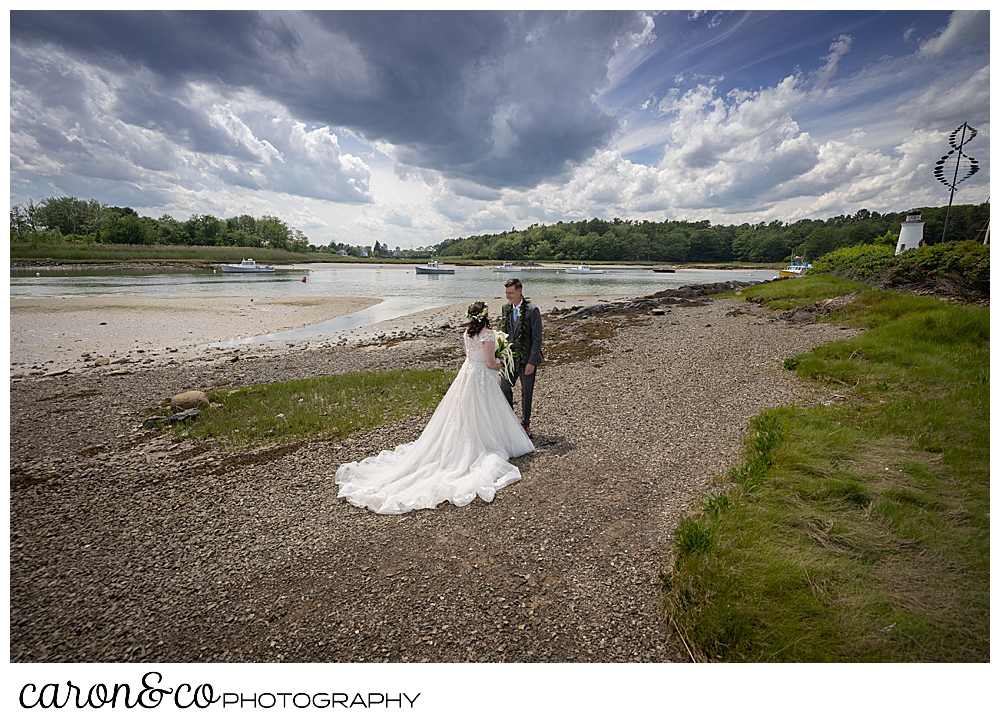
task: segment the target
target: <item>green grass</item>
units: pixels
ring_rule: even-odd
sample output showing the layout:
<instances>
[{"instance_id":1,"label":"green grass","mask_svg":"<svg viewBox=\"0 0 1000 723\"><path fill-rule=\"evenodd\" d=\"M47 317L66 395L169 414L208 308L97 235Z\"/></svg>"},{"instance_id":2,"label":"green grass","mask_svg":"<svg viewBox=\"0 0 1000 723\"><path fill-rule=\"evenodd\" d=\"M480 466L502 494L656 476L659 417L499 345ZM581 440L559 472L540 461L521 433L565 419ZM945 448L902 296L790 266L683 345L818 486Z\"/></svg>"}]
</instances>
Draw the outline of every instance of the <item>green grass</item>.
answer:
<instances>
[{"instance_id":1,"label":"green grass","mask_svg":"<svg viewBox=\"0 0 1000 723\"><path fill-rule=\"evenodd\" d=\"M744 464L731 470L697 515L679 529L671 569L663 575L667 608L697 659L744 661L989 661L989 311L985 307L952 305L932 298L869 290L837 314L832 323L868 328L854 339L827 345L795 358L794 374L823 385L829 405L771 410L753 420ZM789 298L809 299L828 294L828 280L808 277L770 285L768 304L785 309Z\"/></svg>"},{"instance_id":2,"label":"green grass","mask_svg":"<svg viewBox=\"0 0 1000 723\"><path fill-rule=\"evenodd\" d=\"M826 275L810 276L803 279L787 279L749 287L736 295L750 302L767 304L770 308L783 310L792 308L869 289L867 285L838 276Z\"/></svg>"},{"instance_id":3,"label":"green grass","mask_svg":"<svg viewBox=\"0 0 1000 723\"><path fill-rule=\"evenodd\" d=\"M435 409L454 377L454 373L441 370L425 371L383 371L349 374L256 385L236 389L212 391L208 396L212 405L191 422L171 428L175 437L196 440L210 440L226 451L237 451L269 445L343 437ZM150 410L154 414L164 414L166 409Z\"/></svg>"}]
</instances>

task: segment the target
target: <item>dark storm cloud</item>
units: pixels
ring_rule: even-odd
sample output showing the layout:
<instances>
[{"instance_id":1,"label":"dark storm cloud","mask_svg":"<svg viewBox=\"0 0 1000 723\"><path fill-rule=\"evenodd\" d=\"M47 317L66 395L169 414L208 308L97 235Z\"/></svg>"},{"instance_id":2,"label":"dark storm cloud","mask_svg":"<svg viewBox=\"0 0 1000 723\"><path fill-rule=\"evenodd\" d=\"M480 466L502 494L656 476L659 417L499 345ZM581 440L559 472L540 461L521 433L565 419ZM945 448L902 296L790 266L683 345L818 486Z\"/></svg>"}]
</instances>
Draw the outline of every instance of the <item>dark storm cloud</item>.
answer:
<instances>
[{"instance_id":1,"label":"dark storm cloud","mask_svg":"<svg viewBox=\"0 0 1000 723\"><path fill-rule=\"evenodd\" d=\"M629 32L640 32L645 25L635 13L331 13L320 16L326 30L348 37L362 55L375 93L367 98L336 97L327 110L331 117L349 117L351 127L399 145L399 160L412 165L433 168L451 177L466 179L487 187L529 187L568 170L608 142L619 122L592 99L607 83L607 65L619 40Z\"/></svg>"},{"instance_id":2,"label":"dark storm cloud","mask_svg":"<svg viewBox=\"0 0 1000 723\"><path fill-rule=\"evenodd\" d=\"M137 11L11 11L10 16L11 42L51 43L96 62L114 67L119 63L145 66L164 78L176 80L220 73L238 84L251 82L255 69L266 57L294 51L297 41L295 35L278 19L258 13L212 11L188 12Z\"/></svg>"},{"instance_id":3,"label":"dark storm cloud","mask_svg":"<svg viewBox=\"0 0 1000 723\"><path fill-rule=\"evenodd\" d=\"M368 139L394 143L398 161L491 188L528 187L566 172L608 143L619 122L593 100L596 93L607 85L607 65L622 38L645 27L636 13L354 12L287 14L240 12L12 12L11 44L59 46L91 63L120 72L140 66L154 74L162 85L176 87L194 81L249 89L285 105L299 120L349 129ZM159 98L141 106L133 91L120 94L122 116L142 125L154 122L189 138L190 145L208 149L220 142L213 130L183 119L183 108Z\"/></svg>"}]
</instances>

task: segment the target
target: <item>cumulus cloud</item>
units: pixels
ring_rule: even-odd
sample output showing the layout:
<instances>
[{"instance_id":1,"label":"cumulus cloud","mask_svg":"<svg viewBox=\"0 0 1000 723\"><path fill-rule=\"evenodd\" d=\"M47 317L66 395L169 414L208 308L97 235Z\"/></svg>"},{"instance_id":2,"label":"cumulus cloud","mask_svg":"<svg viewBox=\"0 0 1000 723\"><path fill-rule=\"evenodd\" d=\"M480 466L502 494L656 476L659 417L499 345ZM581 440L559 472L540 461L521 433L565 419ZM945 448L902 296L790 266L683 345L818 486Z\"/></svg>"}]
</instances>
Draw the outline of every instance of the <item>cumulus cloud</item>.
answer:
<instances>
[{"instance_id":1,"label":"cumulus cloud","mask_svg":"<svg viewBox=\"0 0 1000 723\"><path fill-rule=\"evenodd\" d=\"M119 195L128 187L130 196L150 193L145 206L177 187L196 188L216 182L349 203L370 202L368 166L360 159L342 151L335 133L328 126L312 128L290 119L284 107L250 92L227 92L206 84L164 87L144 69L113 72L45 45L28 52L16 46L12 47L11 108L11 135L12 177L26 187L45 176L60 175L65 192L75 194L92 182ZM68 89L65 98L51 93L51 87Z\"/></svg>"},{"instance_id":2,"label":"cumulus cloud","mask_svg":"<svg viewBox=\"0 0 1000 723\"><path fill-rule=\"evenodd\" d=\"M788 76L774 87L753 91L732 91L725 97L717 96L715 87L700 85L682 95L671 95L661 103L661 109L675 116L670 125L671 137L658 167L674 176L678 190L675 202L695 208L731 203L739 207L755 206L777 186L810 170L817 163L818 151L808 133L801 133L791 113L807 97L797 76Z\"/></svg>"},{"instance_id":3,"label":"cumulus cloud","mask_svg":"<svg viewBox=\"0 0 1000 723\"><path fill-rule=\"evenodd\" d=\"M957 48L983 40L988 40L990 24L989 11L985 10L956 10L951 15L947 26L941 29L937 34L921 43L919 53L929 56L941 55Z\"/></svg>"}]
</instances>

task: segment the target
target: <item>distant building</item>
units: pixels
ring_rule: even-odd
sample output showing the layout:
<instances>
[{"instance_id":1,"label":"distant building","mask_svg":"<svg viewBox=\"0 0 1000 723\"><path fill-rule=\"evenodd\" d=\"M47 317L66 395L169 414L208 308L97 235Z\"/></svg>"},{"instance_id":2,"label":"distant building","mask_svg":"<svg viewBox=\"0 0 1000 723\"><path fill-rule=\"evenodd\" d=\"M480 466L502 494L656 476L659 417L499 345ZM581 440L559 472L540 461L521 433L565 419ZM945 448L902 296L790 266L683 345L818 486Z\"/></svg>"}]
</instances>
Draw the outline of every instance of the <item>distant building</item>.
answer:
<instances>
[{"instance_id":1,"label":"distant building","mask_svg":"<svg viewBox=\"0 0 1000 723\"><path fill-rule=\"evenodd\" d=\"M368 257L369 255L367 250L363 247L358 246L360 247L357 248L359 258L360 257Z\"/></svg>"},{"instance_id":2,"label":"distant building","mask_svg":"<svg viewBox=\"0 0 1000 723\"><path fill-rule=\"evenodd\" d=\"M342 249L337 252L337 256L345 257L349 256L349 254L346 250Z\"/></svg>"},{"instance_id":3,"label":"distant building","mask_svg":"<svg viewBox=\"0 0 1000 723\"><path fill-rule=\"evenodd\" d=\"M897 255L907 250L917 248L924 245L923 233L924 223L922 220L922 215L920 209L913 209L907 212L906 220L901 225L896 251Z\"/></svg>"}]
</instances>

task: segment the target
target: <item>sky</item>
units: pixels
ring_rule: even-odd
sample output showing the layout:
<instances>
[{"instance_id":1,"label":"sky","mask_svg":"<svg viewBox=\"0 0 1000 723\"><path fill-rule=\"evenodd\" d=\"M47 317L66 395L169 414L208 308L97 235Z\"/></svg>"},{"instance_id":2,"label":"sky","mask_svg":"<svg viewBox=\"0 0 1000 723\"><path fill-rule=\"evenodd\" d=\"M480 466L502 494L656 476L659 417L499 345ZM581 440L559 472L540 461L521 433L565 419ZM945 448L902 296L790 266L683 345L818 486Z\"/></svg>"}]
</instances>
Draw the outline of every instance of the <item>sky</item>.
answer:
<instances>
[{"instance_id":1,"label":"sky","mask_svg":"<svg viewBox=\"0 0 1000 723\"><path fill-rule=\"evenodd\" d=\"M989 15L988 11L732 11L176 12L10 12L10 203L67 195L135 209L143 215L277 215L318 245L332 242L414 248L458 237L589 218L710 221L719 224L832 217L866 208L884 213L948 203L948 189L932 176L935 162L951 150L947 136L965 121L979 131L965 150L980 162L980 172L959 186L955 203L981 203L989 198Z\"/></svg>"}]
</instances>

